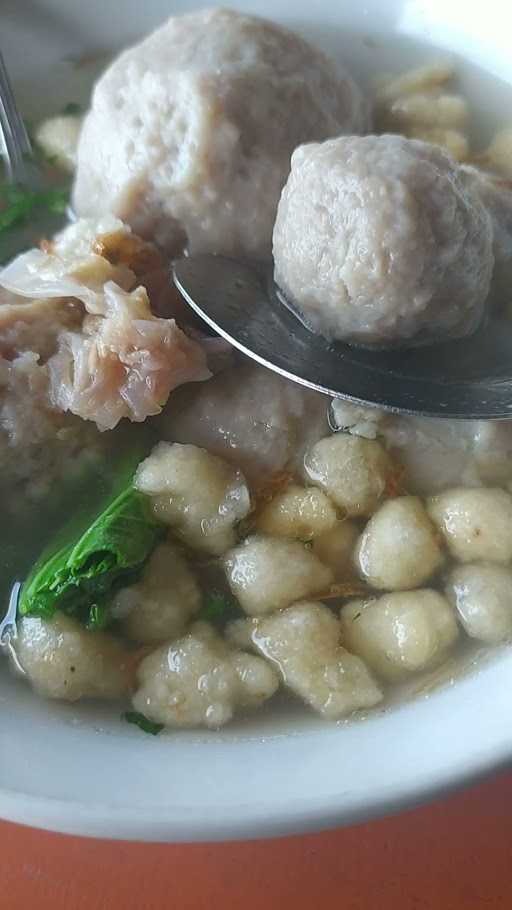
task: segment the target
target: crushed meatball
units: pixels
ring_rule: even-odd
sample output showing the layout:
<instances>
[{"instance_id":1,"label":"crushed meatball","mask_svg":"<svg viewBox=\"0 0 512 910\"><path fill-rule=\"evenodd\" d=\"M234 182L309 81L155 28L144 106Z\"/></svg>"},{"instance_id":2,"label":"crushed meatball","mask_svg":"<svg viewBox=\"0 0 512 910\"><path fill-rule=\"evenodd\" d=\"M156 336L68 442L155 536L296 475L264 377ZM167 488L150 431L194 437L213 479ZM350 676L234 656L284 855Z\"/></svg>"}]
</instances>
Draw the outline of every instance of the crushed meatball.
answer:
<instances>
[{"instance_id":1,"label":"crushed meatball","mask_svg":"<svg viewBox=\"0 0 512 910\"><path fill-rule=\"evenodd\" d=\"M259 657L229 648L207 623L197 623L186 636L171 643L163 645L144 659L138 669L138 687L133 697L133 707L152 720L172 728L203 726L216 729L227 723L240 708L253 709L260 706L275 693L279 684L278 676L272 668Z\"/></svg>"},{"instance_id":2,"label":"crushed meatball","mask_svg":"<svg viewBox=\"0 0 512 910\"><path fill-rule=\"evenodd\" d=\"M119 590L115 595L110 609L113 617L120 620L123 633L131 640L146 644L157 644L171 639L182 633L188 623L200 609L202 600L201 591L193 573L185 560L173 545L165 543L157 547L145 567L141 580L134 585Z\"/></svg>"},{"instance_id":3,"label":"crushed meatball","mask_svg":"<svg viewBox=\"0 0 512 910\"><path fill-rule=\"evenodd\" d=\"M323 591L329 586L333 578L331 570L322 564L316 555L301 542L267 535L251 535L236 548L225 555L223 562L230 587L244 611L249 615L254 616L262 615L287 606L295 601Z\"/></svg>"},{"instance_id":4,"label":"crushed meatball","mask_svg":"<svg viewBox=\"0 0 512 910\"><path fill-rule=\"evenodd\" d=\"M313 602L303 602L294 605L269 617L253 620L252 640L258 651L278 668L285 685L315 710L327 718L336 720L356 710L371 707L379 703L384 695L362 660L344 649L340 640L340 623L326 606Z\"/></svg>"},{"instance_id":5,"label":"crushed meatball","mask_svg":"<svg viewBox=\"0 0 512 910\"><path fill-rule=\"evenodd\" d=\"M97 632L89 632L73 619L59 612L52 620L45 620L35 617L25 617L18 623L18 633L14 643L17 660L36 691L48 698L72 701L85 698L116 699L127 694L131 688L133 664L126 649L111 636Z\"/></svg>"},{"instance_id":6,"label":"crushed meatball","mask_svg":"<svg viewBox=\"0 0 512 910\"><path fill-rule=\"evenodd\" d=\"M236 543L235 525L248 515L251 506L249 494L243 474L223 460L196 446L160 442L154 449L151 454L138 468L134 482L135 487L152 498L152 507L155 515L163 522L173 528L175 534L190 546L208 553L219 555Z\"/></svg>"},{"instance_id":7,"label":"crushed meatball","mask_svg":"<svg viewBox=\"0 0 512 910\"><path fill-rule=\"evenodd\" d=\"M342 642L352 651L365 660L373 671L384 679L395 680L437 664L442 660L457 638L458 630L453 610L443 596L434 590L418 590L388 594L376 599L351 601L341 609Z\"/></svg>"}]
</instances>

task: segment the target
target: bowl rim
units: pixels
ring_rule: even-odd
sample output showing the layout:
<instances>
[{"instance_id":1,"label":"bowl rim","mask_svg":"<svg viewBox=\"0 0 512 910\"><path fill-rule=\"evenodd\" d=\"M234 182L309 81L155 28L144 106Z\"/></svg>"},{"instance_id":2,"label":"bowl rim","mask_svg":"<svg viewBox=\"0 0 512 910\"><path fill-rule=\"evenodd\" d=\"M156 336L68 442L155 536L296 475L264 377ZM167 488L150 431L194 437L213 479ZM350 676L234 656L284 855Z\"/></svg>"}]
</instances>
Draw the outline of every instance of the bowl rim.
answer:
<instances>
[{"instance_id":1,"label":"bowl rim","mask_svg":"<svg viewBox=\"0 0 512 910\"><path fill-rule=\"evenodd\" d=\"M238 804L229 810L222 804L201 817L186 807L160 809L152 805L147 810L104 803L76 801L41 796L0 788L0 817L5 821L66 835L104 839L161 843L198 843L257 840L326 831L376 820L418 808L433 800L463 791L490 776L512 768L512 748L504 748L501 756L484 759L476 764L469 761L463 772L451 769L443 776L427 781L420 787L409 785L399 794L383 792L382 796L347 808L332 804L330 799L307 799L294 803L284 812L281 804L275 809L255 812L252 804Z\"/></svg>"}]
</instances>

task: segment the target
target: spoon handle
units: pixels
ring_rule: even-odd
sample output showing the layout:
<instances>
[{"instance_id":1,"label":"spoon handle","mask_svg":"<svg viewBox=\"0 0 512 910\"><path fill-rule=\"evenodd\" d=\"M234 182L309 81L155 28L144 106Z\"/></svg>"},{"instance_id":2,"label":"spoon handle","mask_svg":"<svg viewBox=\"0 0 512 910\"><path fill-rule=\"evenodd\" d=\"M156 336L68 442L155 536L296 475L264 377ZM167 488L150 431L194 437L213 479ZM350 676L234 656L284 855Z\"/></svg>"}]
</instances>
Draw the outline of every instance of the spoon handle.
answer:
<instances>
[{"instance_id":1,"label":"spoon handle","mask_svg":"<svg viewBox=\"0 0 512 910\"><path fill-rule=\"evenodd\" d=\"M0 647L9 647L12 639L16 637L16 625L18 602L21 589L21 583L17 582L13 586L10 596L9 603L6 615L0 623Z\"/></svg>"},{"instance_id":2,"label":"spoon handle","mask_svg":"<svg viewBox=\"0 0 512 910\"><path fill-rule=\"evenodd\" d=\"M31 160L33 156L32 146L23 120L16 103L14 94L3 56L0 51L0 130L4 148L8 179L10 183L24 182L27 159Z\"/></svg>"}]
</instances>

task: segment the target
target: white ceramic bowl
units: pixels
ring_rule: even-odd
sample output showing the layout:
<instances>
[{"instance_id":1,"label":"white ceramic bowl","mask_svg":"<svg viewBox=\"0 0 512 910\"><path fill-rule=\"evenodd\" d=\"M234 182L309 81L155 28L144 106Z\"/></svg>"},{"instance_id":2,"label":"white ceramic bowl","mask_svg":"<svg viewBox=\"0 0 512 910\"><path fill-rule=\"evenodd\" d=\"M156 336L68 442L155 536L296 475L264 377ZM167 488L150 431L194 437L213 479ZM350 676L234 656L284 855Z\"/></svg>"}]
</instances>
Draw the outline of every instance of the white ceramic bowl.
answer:
<instances>
[{"instance_id":1,"label":"white ceramic bowl","mask_svg":"<svg viewBox=\"0 0 512 910\"><path fill-rule=\"evenodd\" d=\"M474 673L433 694L363 721L333 727L304 716L265 714L218 734L169 733L153 739L126 725L112 709L49 704L37 699L25 686L0 669L0 815L4 818L60 831L109 837L183 841L254 837L297 832L348 823L417 803L444 789L466 782L509 760L512 753L512 652L505 648ZM483 130L491 131L510 100L512 8L502 0L471 4L464 0L315 0L254 0L237 6L288 23L348 62L355 74L365 82L370 74L399 69L436 56L433 46L463 57L460 69L463 85L482 112ZM110 0L3 0L0 40L26 112L34 117L85 95L80 74L70 66L68 59L126 44L170 15L198 5L186 0ZM501 87L488 77L503 79Z\"/></svg>"}]
</instances>

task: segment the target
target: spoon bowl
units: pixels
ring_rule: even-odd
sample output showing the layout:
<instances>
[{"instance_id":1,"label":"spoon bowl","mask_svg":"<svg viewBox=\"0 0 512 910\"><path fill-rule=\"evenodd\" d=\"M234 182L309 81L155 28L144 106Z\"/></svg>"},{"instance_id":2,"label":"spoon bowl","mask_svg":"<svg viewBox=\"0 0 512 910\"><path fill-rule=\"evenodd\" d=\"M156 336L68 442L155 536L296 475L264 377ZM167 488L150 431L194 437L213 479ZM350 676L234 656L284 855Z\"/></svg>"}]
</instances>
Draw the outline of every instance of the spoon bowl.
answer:
<instances>
[{"instance_id":1,"label":"spoon bowl","mask_svg":"<svg viewBox=\"0 0 512 910\"><path fill-rule=\"evenodd\" d=\"M389 411L414 415L468 419L512 419L512 326L508 320L493 319L470 338L417 348L384 351L365 349L338 342L331 343L321 336L310 331L284 302L273 280L272 263L249 263L223 256L201 255L180 259L173 264L173 279L178 289L191 308L216 332L249 357L295 382L336 398L343 398L359 404L376 406Z\"/></svg>"}]
</instances>

